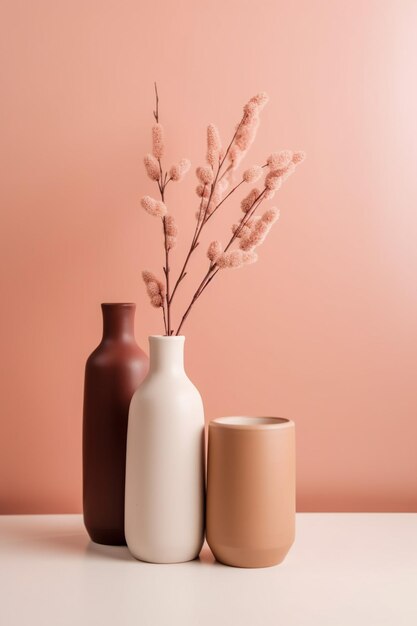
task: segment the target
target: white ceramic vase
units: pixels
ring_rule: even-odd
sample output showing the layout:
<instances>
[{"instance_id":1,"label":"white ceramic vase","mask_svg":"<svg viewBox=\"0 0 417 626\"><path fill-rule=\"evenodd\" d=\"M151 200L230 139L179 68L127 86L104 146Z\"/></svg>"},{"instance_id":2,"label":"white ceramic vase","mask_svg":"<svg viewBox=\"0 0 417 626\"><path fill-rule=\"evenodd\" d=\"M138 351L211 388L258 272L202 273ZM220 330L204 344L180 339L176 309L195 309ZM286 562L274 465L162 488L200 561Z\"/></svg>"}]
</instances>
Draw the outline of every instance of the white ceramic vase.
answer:
<instances>
[{"instance_id":1,"label":"white ceramic vase","mask_svg":"<svg viewBox=\"0 0 417 626\"><path fill-rule=\"evenodd\" d=\"M204 509L205 491L204 468L204 415L202 399L198 391L188 378L184 369L184 336L150 336L149 340L150 348L150 365L149 374L135 393L130 404L127 441L125 510L125 534L128 547L133 556L141 560L156 563L171 563L188 561L198 557L204 538Z\"/></svg>"}]
</instances>

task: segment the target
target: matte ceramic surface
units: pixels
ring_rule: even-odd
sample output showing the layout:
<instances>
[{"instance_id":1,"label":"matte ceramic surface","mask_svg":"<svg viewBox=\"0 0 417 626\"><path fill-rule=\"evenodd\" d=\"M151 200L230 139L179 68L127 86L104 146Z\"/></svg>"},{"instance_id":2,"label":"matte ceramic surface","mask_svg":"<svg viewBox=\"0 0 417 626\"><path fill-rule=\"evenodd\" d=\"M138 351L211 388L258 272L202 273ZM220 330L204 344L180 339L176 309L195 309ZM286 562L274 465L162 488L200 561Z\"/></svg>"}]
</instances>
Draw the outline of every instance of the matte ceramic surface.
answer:
<instances>
[{"instance_id":1,"label":"matte ceramic surface","mask_svg":"<svg viewBox=\"0 0 417 626\"><path fill-rule=\"evenodd\" d=\"M99 543L110 544L124 544L124 505L126 438L129 403L134 392L142 381L148 370L148 358L135 342L134 333L135 304L130 303L102 304L103 322L103 337L100 344L87 360L85 375L83 428L83 506L85 526L92 540Z\"/></svg>"},{"instance_id":2,"label":"matte ceramic surface","mask_svg":"<svg viewBox=\"0 0 417 626\"><path fill-rule=\"evenodd\" d=\"M129 413L126 470L125 534L129 550L137 559L158 563L171 563L191 560L198 556L202 546L204 534L204 419L203 404L199 393L185 373L183 363L184 337L151 336L149 340L150 346L150 370L148 376L133 396Z\"/></svg>"},{"instance_id":3,"label":"matte ceramic surface","mask_svg":"<svg viewBox=\"0 0 417 626\"><path fill-rule=\"evenodd\" d=\"M207 540L217 560L228 565L240 567L268 567L279 563L284 559L294 540L295 532L295 430L293 422L282 418L262 417L227 417L212 420L209 425L208 455L207 514Z\"/></svg>"}]
</instances>

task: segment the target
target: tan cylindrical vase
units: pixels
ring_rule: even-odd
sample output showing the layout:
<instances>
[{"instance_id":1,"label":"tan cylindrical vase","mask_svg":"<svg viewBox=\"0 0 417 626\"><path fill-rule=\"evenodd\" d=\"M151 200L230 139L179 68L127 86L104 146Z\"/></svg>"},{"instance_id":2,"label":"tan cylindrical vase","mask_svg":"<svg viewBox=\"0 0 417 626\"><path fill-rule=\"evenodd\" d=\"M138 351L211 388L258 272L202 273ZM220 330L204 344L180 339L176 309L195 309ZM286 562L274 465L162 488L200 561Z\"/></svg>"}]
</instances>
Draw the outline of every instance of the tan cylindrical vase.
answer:
<instances>
[{"instance_id":1,"label":"tan cylindrical vase","mask_svg":"<svg viewBox=\"0 0 417 626\"><path fill-rule=\"evenodd\" d=\"M289 551L295 536L295 424L288 419L271 417L224 417L212 420L209 425L208 450L207 499L207 541L216 559L226 565L251 568L267 567L280 563Z\"/></svg>"}]
</instances>

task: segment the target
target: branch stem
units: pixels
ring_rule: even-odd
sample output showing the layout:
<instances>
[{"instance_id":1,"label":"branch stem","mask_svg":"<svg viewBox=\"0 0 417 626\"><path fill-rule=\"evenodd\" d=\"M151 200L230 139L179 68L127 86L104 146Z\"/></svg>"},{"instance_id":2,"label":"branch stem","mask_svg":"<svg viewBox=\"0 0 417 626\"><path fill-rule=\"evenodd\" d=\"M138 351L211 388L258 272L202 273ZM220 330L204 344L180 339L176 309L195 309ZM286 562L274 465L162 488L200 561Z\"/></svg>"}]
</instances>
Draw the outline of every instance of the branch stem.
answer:
<instances>
[{"instance_id":1,"label":"branch stem","mask_svg":"<svg viewBox=\"0 0 417 626\"><path fill-rule=\"evenodd\" d=\"M214 278L220 269L216 264L216 263L211 262L207 272L200 283L191 300L182 318L176 333L178 335L190 312L195 303L209 284ZM226 252L237 237L242 228L253 215L263 200L267 188L264 188L253 202L248 212L242 217L238 228L233 234L223 252Z\"/></svg>"},{"instance_id":2,"label":"branch stem","mask_svg":"<svg viewBox=\"0 0 417 626\"><path fill-rule=\"evenodd\" d=\"M204 199L205 186L204 185L203 195L200 203L200 207L196 227L192 241L179 276L173 289L169 303L171 303L179 285L185 277L188 264L193 253L199 244L199 238L203 228L212 215L216 212L223 202L239 187L243 180L230 191L227 195L215 208L211 214L208 214L208 209L223 165L229 153L235 139L245 119L245 114L244 114L236 129L234 134L228 145L228 146L222 159L220 160L216 175L212 184L209 196L206 203L204 213L202 216L202 210ZM183 322L181 322L180 329Z\"/></svg>"}]
</instances>

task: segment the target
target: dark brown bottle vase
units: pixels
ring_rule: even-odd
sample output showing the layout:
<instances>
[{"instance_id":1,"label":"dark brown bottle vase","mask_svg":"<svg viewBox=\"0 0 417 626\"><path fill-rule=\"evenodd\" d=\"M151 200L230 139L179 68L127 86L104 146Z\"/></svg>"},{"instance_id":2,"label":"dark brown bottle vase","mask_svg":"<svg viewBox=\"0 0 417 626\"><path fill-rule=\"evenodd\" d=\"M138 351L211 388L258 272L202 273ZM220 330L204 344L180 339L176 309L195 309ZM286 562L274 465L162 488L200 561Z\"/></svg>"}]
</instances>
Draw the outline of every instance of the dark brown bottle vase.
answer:
<instances>
[{"instance_id":1,"label":"dark brown bottle vase","mask_svg":"<svg viewBox=\"0 0 417 626\"><path fill-rule=\"evenodd\" d=\"M103 316L103 337L101 342L87 360L85 374L83 425L83 500L84 522L91 539L95 542L104 544L119 545L125 544L124 523L124 503L126 444L129 404L132 396L148 372L148 358L135 342L134 329L135 304L131 303L101 304Z\"/></svg>"}]
</instances>

